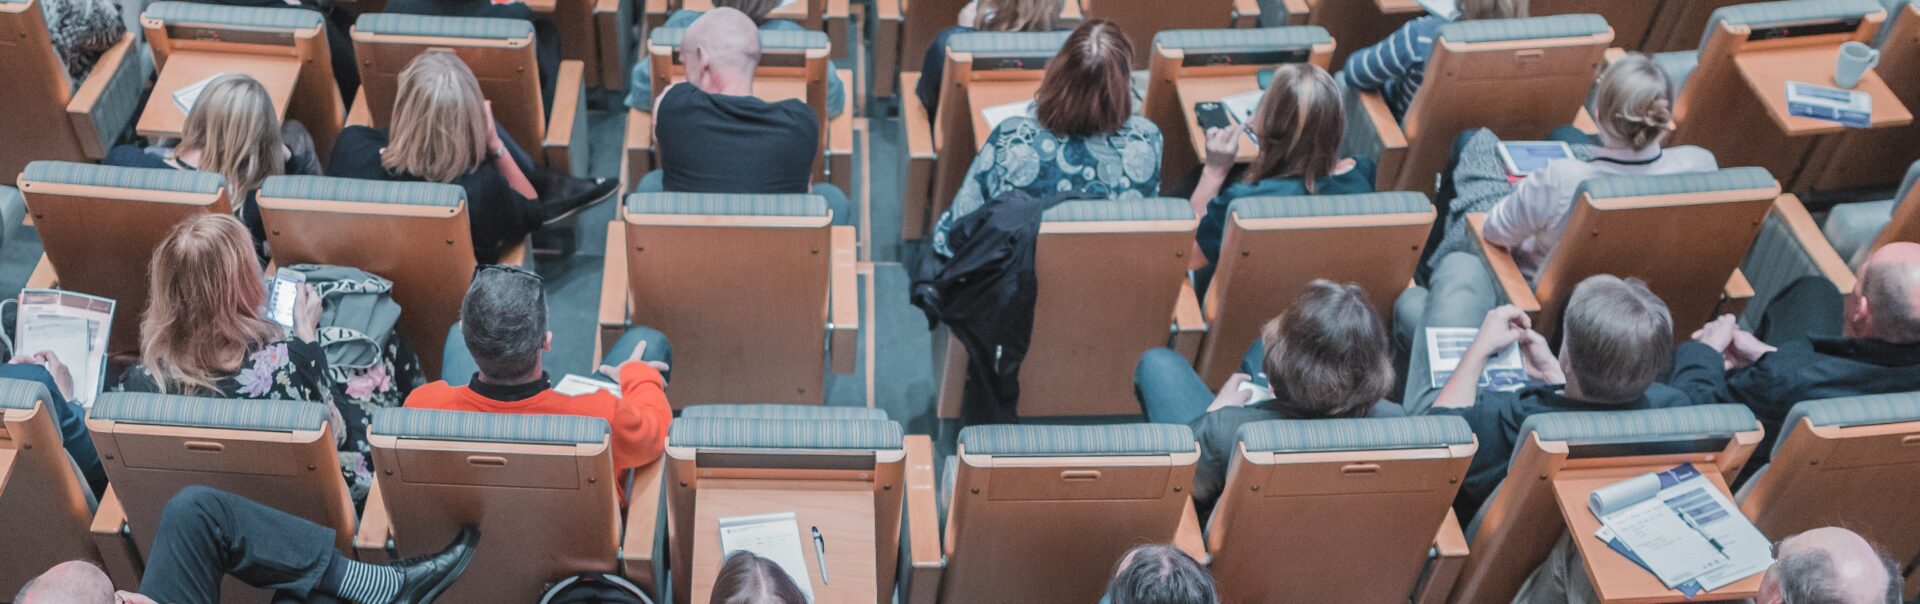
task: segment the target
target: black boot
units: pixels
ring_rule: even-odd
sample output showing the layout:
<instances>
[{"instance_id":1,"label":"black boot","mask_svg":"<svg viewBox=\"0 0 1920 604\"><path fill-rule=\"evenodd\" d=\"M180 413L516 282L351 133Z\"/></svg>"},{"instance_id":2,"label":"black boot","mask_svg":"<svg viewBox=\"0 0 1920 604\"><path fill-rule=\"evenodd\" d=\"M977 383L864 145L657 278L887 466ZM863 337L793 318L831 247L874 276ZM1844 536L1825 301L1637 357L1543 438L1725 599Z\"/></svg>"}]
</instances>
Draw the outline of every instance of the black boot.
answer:
<instances>
[{"instance_id":1,"label":"black boot","mask_svg":"<svg viewBox=\"0 0 1920 604\"><path fill-rule=\"evenodd\" d=\"M539 203L543 225L549 225L571 216L584 209L614 196L619 184L615 179L589 179L577 178L558 170L542 170L533 178L536 189L540 196Z\"/></svg>"},{"instance_id":2,"label":"black boot","mask_svg":"<svg viewBox=\"0 0 1920 604\"><path fill-rule=\"evenodd\" d=\"M398 604L425 604L431 602L445 591L466 568L473 557L479 536L478 527L464 527L453 543L439 553L400 560L389 565L402 573L401 585L393 603Z\"/></svg>"}]
</instances>

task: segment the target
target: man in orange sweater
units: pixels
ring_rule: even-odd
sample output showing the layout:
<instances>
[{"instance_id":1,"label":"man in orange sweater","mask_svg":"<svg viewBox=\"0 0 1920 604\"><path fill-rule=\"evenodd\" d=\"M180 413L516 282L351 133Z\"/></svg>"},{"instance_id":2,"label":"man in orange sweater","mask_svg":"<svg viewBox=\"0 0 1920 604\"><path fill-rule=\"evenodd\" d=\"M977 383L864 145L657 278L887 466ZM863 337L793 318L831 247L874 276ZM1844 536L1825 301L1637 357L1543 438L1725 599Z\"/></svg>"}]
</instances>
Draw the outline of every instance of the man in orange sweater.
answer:
<instances>
[{"instance_id":1,"label":"man in orange sweater","mask_svg":"<svg viewBox=\"0 0 1920 604\"><path fill-rule=\"evenodd\" d=\"M578 415L603 418L610 424L614 463L619 474L658 461L664 449L673 413L664 392L670 352L663 334L640 326L630 330L616 344L609 359L626 359L617 366L601 366L601 373L618 380L620 395L603 390L572 396L554 391L542 364L541 353L551 349L551 334L546 327L546 304L539 275L516 268L489 264L477 270L461 307L462 320L449 335L442 373L446 380L415 388L404 404L409 408L520 414Z\"/></svg>"}]
</instances>

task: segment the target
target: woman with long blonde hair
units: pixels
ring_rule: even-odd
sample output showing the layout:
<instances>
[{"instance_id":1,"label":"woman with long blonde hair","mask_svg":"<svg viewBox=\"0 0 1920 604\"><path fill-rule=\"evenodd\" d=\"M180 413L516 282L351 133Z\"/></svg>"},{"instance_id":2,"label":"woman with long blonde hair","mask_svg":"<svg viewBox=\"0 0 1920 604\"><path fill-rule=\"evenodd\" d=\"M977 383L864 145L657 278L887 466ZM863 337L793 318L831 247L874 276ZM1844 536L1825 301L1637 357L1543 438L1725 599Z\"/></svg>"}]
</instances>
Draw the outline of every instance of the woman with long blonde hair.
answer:
<instances>
[{"instance_id":1,"label":"woman with long blonde hair","mask_svg":"<svg viewBox=\"0 0 1920 604\"><path fill-rule=\"evenodd\" d=\"M972 32L1046 32L1059 30L1059 17L1064 5L1062 0L976 0L964 6L959 14L956 26L940 31L925 53L918 83L915 92L927 111L930 121L937 113L946 57L946 50L949 39L954 34Z\"/></svg>"},{"instance_id":2,"label":"woman with long blonde hair","mask_svg":"<svg viewBox=\"0 0 1920 604\"><path fill-rule=\"evenodd\" d=\"M210 82L198 96L187 115L179 144L170 149L121 145L111 150L104 163L118 166L213 172L223 176L234 212L246 225L258 252L265 258L265 227L259 213L256 198L261 183L269 176L284 174L318 174L310 137L297 120L282 125L264 85L246 75L227 75Z\"/></svg>"}]
</instances>

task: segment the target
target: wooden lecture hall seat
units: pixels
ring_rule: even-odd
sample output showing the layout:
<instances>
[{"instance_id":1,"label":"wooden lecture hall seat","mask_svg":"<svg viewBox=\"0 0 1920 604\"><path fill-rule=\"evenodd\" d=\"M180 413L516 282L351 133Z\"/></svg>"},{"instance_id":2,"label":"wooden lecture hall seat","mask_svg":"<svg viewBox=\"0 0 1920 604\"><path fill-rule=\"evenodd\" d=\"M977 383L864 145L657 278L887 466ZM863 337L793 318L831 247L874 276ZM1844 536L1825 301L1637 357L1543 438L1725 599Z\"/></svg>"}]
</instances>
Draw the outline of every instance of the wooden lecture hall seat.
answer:
<instances>
[{"instance_id":1,"label":"wooden lecture hall seat","mask_svg":"<svg viewBox=\"0 0 1920 604\"><path fill-rule=\"evenodd\" d=\"M1134 44L1133 68L1146 69L1154 52L1150 43L1161 31L1172 30L1213 29L1232 27L1235 21L1235 0L1188 0L1180 3L1177 10L1171 10L1164 0L1079 0L1085 18L1107 20L1119 26Z\"/></svg>"},{"instance_id":2,"label":"wooden lecture hall seat","mask_svg":"<svg viewBox=\"0 0 1920 604\"><path fill-rule=\"evenodd\" d=\"M1894 241L1920 242L1920 161L1916 161L1908 170L1893 198L1882 200L1841 204L1831 209L1822 228L1825 237L1842 259L1850 263L1856 263L1878 248Z\"/></svg>"},{"instance_id":3,"label":"wooden lecture hall seat","mask_svg":"<svg viewBox=\"0 0 1920 604\"><path fill-rule=\"evenodd\" d=\"M1323 28L1310 26L1228 30L1166 30L1153 37L1153 54L1142 112L1160 128L1164 143L1161 165L1161 183L1179 183L1205 162L1204 131L1193 123L1194 104L1264 89L1260 73L1286 63L1310 63L1325 68L1336 43ZM1252 145L1242 145L1240 163L1250 162L1257 151Z\"/></svg>"},{"instance_id":4,"label":"wooden lecture hall seat","mask_svg":"<svg viewBox=\"0 0 1920 604\"><path fill-rule=\"evenodd\" d=\"M126 33L99 58L82 82L72 82L62 59L51 43L41 0L0 0L0 32L9 32L10 42L0 46L0 80L9 84L0 89L0 106L7 107L8 119L0 121L0 170L0 186L15 185L15 179L29 162L37 160L98 161L131 128L148 74L132 33Z\"/></svg>"},{"instance_id":5,"label":"wooden lecture hall seat","mask_svg":"<svg viewBox=\"0 0 1920 604\"><path fill-rule=\"evenodd\" d=\"M63 447L63 436L47 387L36 381L0 379L0 462L0 542L5 543L6 564L0 564L0 594L17 594L23 585L48 568L74 559L98 565L102 562L89 530L97 503L85 477Z\"/></svg>"},{"instance_id":6,"label":"wooden lecture hall seat","mask_svg":"<svg viewBox=\"0 0 1920 604\"><path fill-rule=\"evenodd\" d=\"M265 86L282 120L299 120L310 132L320 158L330 157L333 142L344 122L346 108L334 77L324 18L318 11L161 1L148 5L140 19L158 74L150 100L136 127L141 136L177 136L185 115L170 98L174 91L219 73L249 75Z\"/></svg>"}]
</instances>

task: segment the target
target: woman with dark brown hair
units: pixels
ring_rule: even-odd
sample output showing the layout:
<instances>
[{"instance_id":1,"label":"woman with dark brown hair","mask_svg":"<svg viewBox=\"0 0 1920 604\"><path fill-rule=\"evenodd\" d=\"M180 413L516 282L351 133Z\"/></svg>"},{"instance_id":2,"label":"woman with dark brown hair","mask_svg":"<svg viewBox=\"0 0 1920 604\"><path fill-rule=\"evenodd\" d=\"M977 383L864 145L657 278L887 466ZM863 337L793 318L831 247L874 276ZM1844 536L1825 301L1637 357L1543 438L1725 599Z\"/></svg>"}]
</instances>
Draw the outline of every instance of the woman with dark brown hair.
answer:
<instances>
[{"instance_id":1,"label":"woman with dark brown hair","mask_svg":"<svg viewBox=\"0 0 1920 604\"><path fill-rule=\"evenodd\" d=\"M949 210L941 216L933 234L933 249L944 257L952 256L946 237L956 220L1004 193L1017 190L1041 198L1063 193L1076 193L1121 200L1158 196L1162 135L1152 122L1133 113L1131 78L1132 44L1117 25L1103 20L1089 20L1074 31L1047 68L1028 115L1007 118L995 127L973 162Z\"/></svg>"},{"instance_id":2,"label":"woman with dark brown hair","mask_svg":"<svg viewBox=\"0 0 1920 604\"><path fill-rule=\"evenodd\" d=\"M1190 257L1196 286L1203 294L1217 259L1231 202L1243 197L1330 195L1372 193L1377 166L1371 158L1342 158L1338 155L1344 131L1344 113L1333 77L1321 68L1304 62L1279 66L1248 125L1209 129L1206 138L1206 164L1190 200L1195 214L1202 219L1196 233L1196 247L1201 252ZM1259 150L1251 164L1233 178L1235 158L1244 138L1253 138Z\"/></svg>"},{"instance_id":3,"label":"woman with dark brown hair","mask_svg":"<svg viewBox=\"0 0 1920 604\"><path fill-rule=\"evenodd\" d=\"M727 557L716 578L709 604L808 604L807 598L784 569L772 561L748 551L740 550Z\"/></svg>"}]
</instances>

